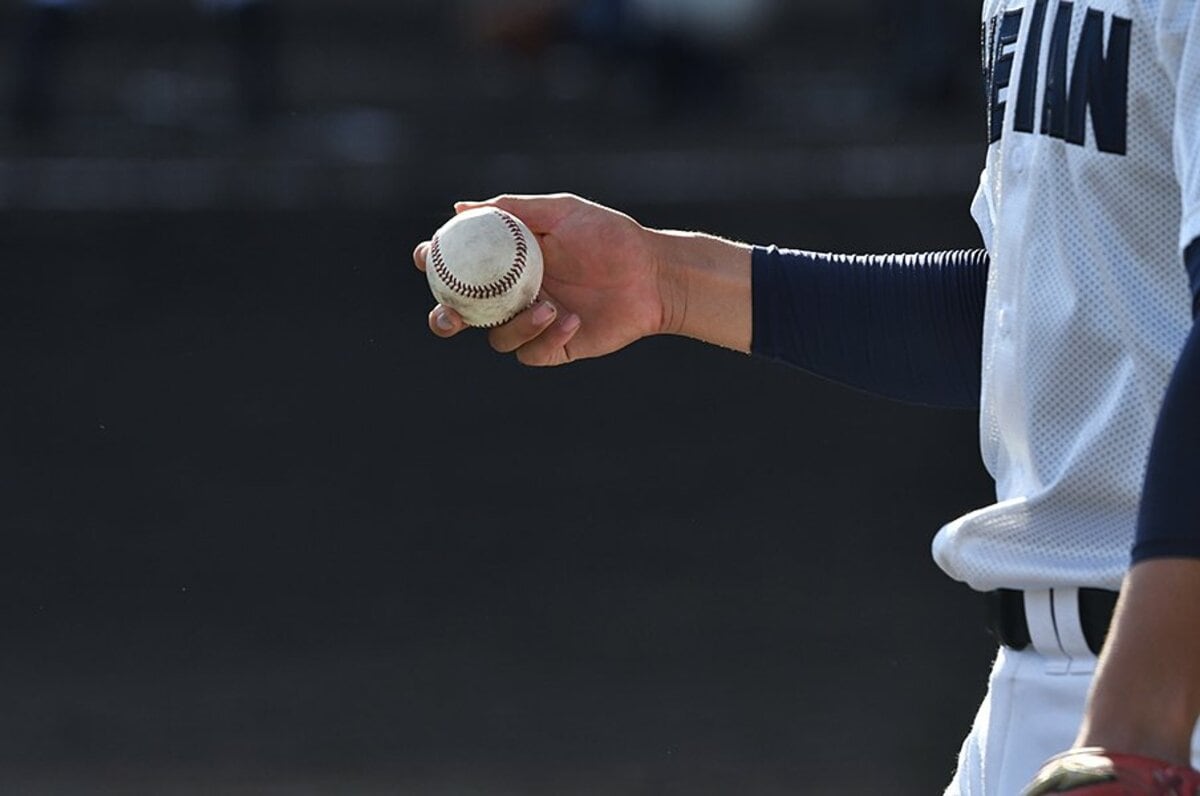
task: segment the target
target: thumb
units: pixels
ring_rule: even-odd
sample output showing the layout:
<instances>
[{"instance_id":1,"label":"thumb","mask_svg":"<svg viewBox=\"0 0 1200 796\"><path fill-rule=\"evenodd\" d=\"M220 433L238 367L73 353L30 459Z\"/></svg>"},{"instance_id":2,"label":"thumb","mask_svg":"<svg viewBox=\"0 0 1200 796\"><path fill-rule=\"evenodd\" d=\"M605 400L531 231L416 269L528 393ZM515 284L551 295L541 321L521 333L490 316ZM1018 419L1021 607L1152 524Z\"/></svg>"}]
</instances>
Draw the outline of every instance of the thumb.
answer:
<instances>
[{"instance_id":1,"label":"thumb","mask_svg":"<svg viewBox=\"0 0 1200 796\"><path fill-rule=\"evenodd\" d=\"M461 201L454 204L456 214L482 207L495 207L510 213L523 221L536 234L545 234L550 232L569 214L578 208L583 201L577 197L569 194L541 195L517 195L505 194L483 201Z\"/></svg>"}]
</instances>

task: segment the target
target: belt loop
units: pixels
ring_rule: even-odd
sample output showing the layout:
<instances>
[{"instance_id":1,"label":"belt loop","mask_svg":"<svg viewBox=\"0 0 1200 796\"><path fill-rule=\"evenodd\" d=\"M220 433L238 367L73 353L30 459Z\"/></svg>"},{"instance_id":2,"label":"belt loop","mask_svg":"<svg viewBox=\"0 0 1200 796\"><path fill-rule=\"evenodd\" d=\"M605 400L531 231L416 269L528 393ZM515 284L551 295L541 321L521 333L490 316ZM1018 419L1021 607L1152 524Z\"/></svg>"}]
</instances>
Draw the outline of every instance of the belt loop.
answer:
<instances>
[{"instance_id":1,"label":"belt loop","mask_svg":"<svg viewBox=\"0 0 1200 796\"><path fill-rule=\"evenodd\" d=\"M1031 646L1045 659L1047 673L1091 673L1094 669L1119 596L1117 592L1095 588L1069 588L1028 590L999 589L985 594L989 631L1004 646L1017 651Z\"/></svg>"},{"instance_id":2,"label":"belt loop","mask_svg":"<svg viewBox=\"0 0 1200 796\"><path fill-rule=\"evenodd\" d=\"M1075 588L1054 589L1052 595L1056 628L1060 645L1063 651L1071 660L1069 669L1071 673L1091 673L1095 668L1096 660L1089 646L1082 624L1079 590Z\"/></svg>"},{"instance_id":3,"label":"belt loop","mask_svg":"<svg viewBox=\"0 0 1200 796\"><path fill-rule=\"evenodd\" d=\"M1070 660L1062 653L1055 627L1053 590L1038 589L1024 591L1026 617L1032 645L1046 660L1046 672L1054 674L1066 674L1069 670Z\"/></svg>"}]
</instances>

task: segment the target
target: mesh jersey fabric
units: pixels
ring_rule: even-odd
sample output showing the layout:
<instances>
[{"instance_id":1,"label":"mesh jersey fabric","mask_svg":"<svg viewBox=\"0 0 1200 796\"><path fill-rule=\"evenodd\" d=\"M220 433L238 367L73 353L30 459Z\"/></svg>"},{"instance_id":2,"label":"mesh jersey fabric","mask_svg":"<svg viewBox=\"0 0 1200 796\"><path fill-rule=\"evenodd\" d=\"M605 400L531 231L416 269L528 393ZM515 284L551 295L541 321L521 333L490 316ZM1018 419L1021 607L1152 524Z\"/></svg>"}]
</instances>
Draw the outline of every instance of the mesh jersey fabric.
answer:
<instances>
[{"instance_id":1,"label":"mesh jersey fabric","mask_svg":"<svg viewBox=\"0 0 1200 796\"><path fill-rule=\"evenodd\" d=\"M934 560L950 575L978 589L1074 586L1117 588L1129 564L1146 461L1163 394L1191 324L1191 296L1181 250L1200 233L1200 36L1196 0L1082 0L1076 3L1035 0L984 1L985 62L993 81L1009 82L992 96L991 143L972 210L991 258L984 329L980 437L983 460L996 481L997 503L957 519L940 530L933 543ZM1067 134L1052 112L1082 101L1088 99L1082 135ZM1087 92L1105 78L1109 89L1126 91L1121 146L1114 146L1115 98ZM1100 40L1106 61L1078 57L1081 46L1094 46ZM1127 79L1119 80L1120 43L1127 33Z\"/></svg>"}]
</instances>

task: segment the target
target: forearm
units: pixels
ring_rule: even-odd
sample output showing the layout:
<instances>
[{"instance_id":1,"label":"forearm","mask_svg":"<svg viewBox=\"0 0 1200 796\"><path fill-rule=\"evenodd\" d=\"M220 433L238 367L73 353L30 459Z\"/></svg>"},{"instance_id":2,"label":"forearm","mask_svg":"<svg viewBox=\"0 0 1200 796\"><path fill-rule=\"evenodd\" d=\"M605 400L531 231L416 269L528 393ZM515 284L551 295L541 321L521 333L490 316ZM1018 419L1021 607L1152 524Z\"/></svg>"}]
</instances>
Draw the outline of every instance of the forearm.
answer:
<instances>
[{"instance_id":1,"label":"forearm","mask_svg":"<svg viewBox=\"0 0 1200 796\"><path fill-rule=\"evenodd\" d=\"M1134 566L1125 582L1117 613L1094 684L1088 708L1076 746L1093 746L1155 757L1183 765L1190 762L1190 742L1200 711L1200 559L1151 559Z\"/></svg>"},{"instance_id":2,"label":"forearm","mask_svg":"<svg viewBox=\"0 0 1200 796\"><path fill-rule=\"evenodd\" d=\"M919 255L841 256L759 249L697 233L651 231L664 299L663 331L788 362L834 380L896 399L945 406L975 406L978 400L984 304L988 261L983 251L944 252Z\"/></svg>"},{"instance_id":3,"label":"forearm","mask_svg":"<svg viewBox=\"0 0 1200 796\"><path fill-rule=\"evenodd\" d=\"M1124 586L1118 613L1101 661L1079 742L1186 763L1190 755L1190 741L1200 713L1200 494L1194 486L1200 468L1200 325L1194 325L1177 363L1161 409L1149 457L1131 569ZM1185 257L1196 295L1200 297L1200 245L1192 244Z\"/></svg>"},{"instance_id":4,"label":"forearm","mask_svg":"<svg viewBox=\"0 0 1200 796\"><path fill-rule=\"evenodd\" d=\"M937 406L969 408L979 405L983 323L989 260L984 250L938 252L921 254L839 255L775 249L755 249L753 263L753 353L791 364L826 378L896 400Z\"/></svg>"}]
</instances>

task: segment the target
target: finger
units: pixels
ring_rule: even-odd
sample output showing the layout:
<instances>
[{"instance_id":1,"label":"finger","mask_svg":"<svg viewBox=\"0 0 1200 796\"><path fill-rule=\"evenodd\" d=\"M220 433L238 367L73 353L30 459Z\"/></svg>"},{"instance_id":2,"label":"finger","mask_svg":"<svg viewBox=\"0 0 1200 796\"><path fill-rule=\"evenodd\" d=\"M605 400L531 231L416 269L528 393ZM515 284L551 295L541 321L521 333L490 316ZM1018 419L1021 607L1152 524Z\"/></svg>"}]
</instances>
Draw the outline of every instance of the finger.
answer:
<instances>
[{"instance_id":1,"label":"finger","mask_svg":"<svg viewBox=\"0 0 1200 796\"><path fill-rule=\"evenodd\" d=\"M489 330L489 341L493 349L501 353L511 353L535 338L554 322L558 314L558 309L554 302L543 299L504 324Z\"/></svg>"},{"instance_id":2,"label":"finger","mask_svg":"<svg viewBox=\"0 0 1200 796\"><path fill-rule=\"evenodd\" d=\"M570 350L570 344L581 328L581 319L577 314L565 313L562 317L543 333L517 350L517 358L522 364L538 367L558 366L571 362L575 359Z\"/></svg>"},{"instance_id":3,"label":"finger","mask_svg":"<svg viewBox=\"0 0 1200 796\"><path fill-rule=\"evenodd\" d=\"M413 253L413 258L415 266L423 273L426 269L426 264L431 245L429 241L425 241L417 246Z\"/></svg>"},{"instance_id":4,"label":"finger","mask_svg":"<svg viewBox=\"0 0 1200 796\"><path fill-rule=\"evenodd\" d=\"M460 315L452 309L439 304L430 312L428 320L429 327L435 335L445 338L451 337L462 331L466 326Z\"/></svg>"},{"instance_id":5,"label":"finger","mask_svg":"<svg viewBox=\"0 0 1200 796\"><path fill-rule=\"evenodd\" d=\"M465 201L454 204L456 213L487 206L496 207L511 213L519 218L536 234L543 234L552 230L571 212L578 209L583 202L579 197L569 194L543 195L539 196L506 194L484 201Z\"/></svg>"}]
</instances>

